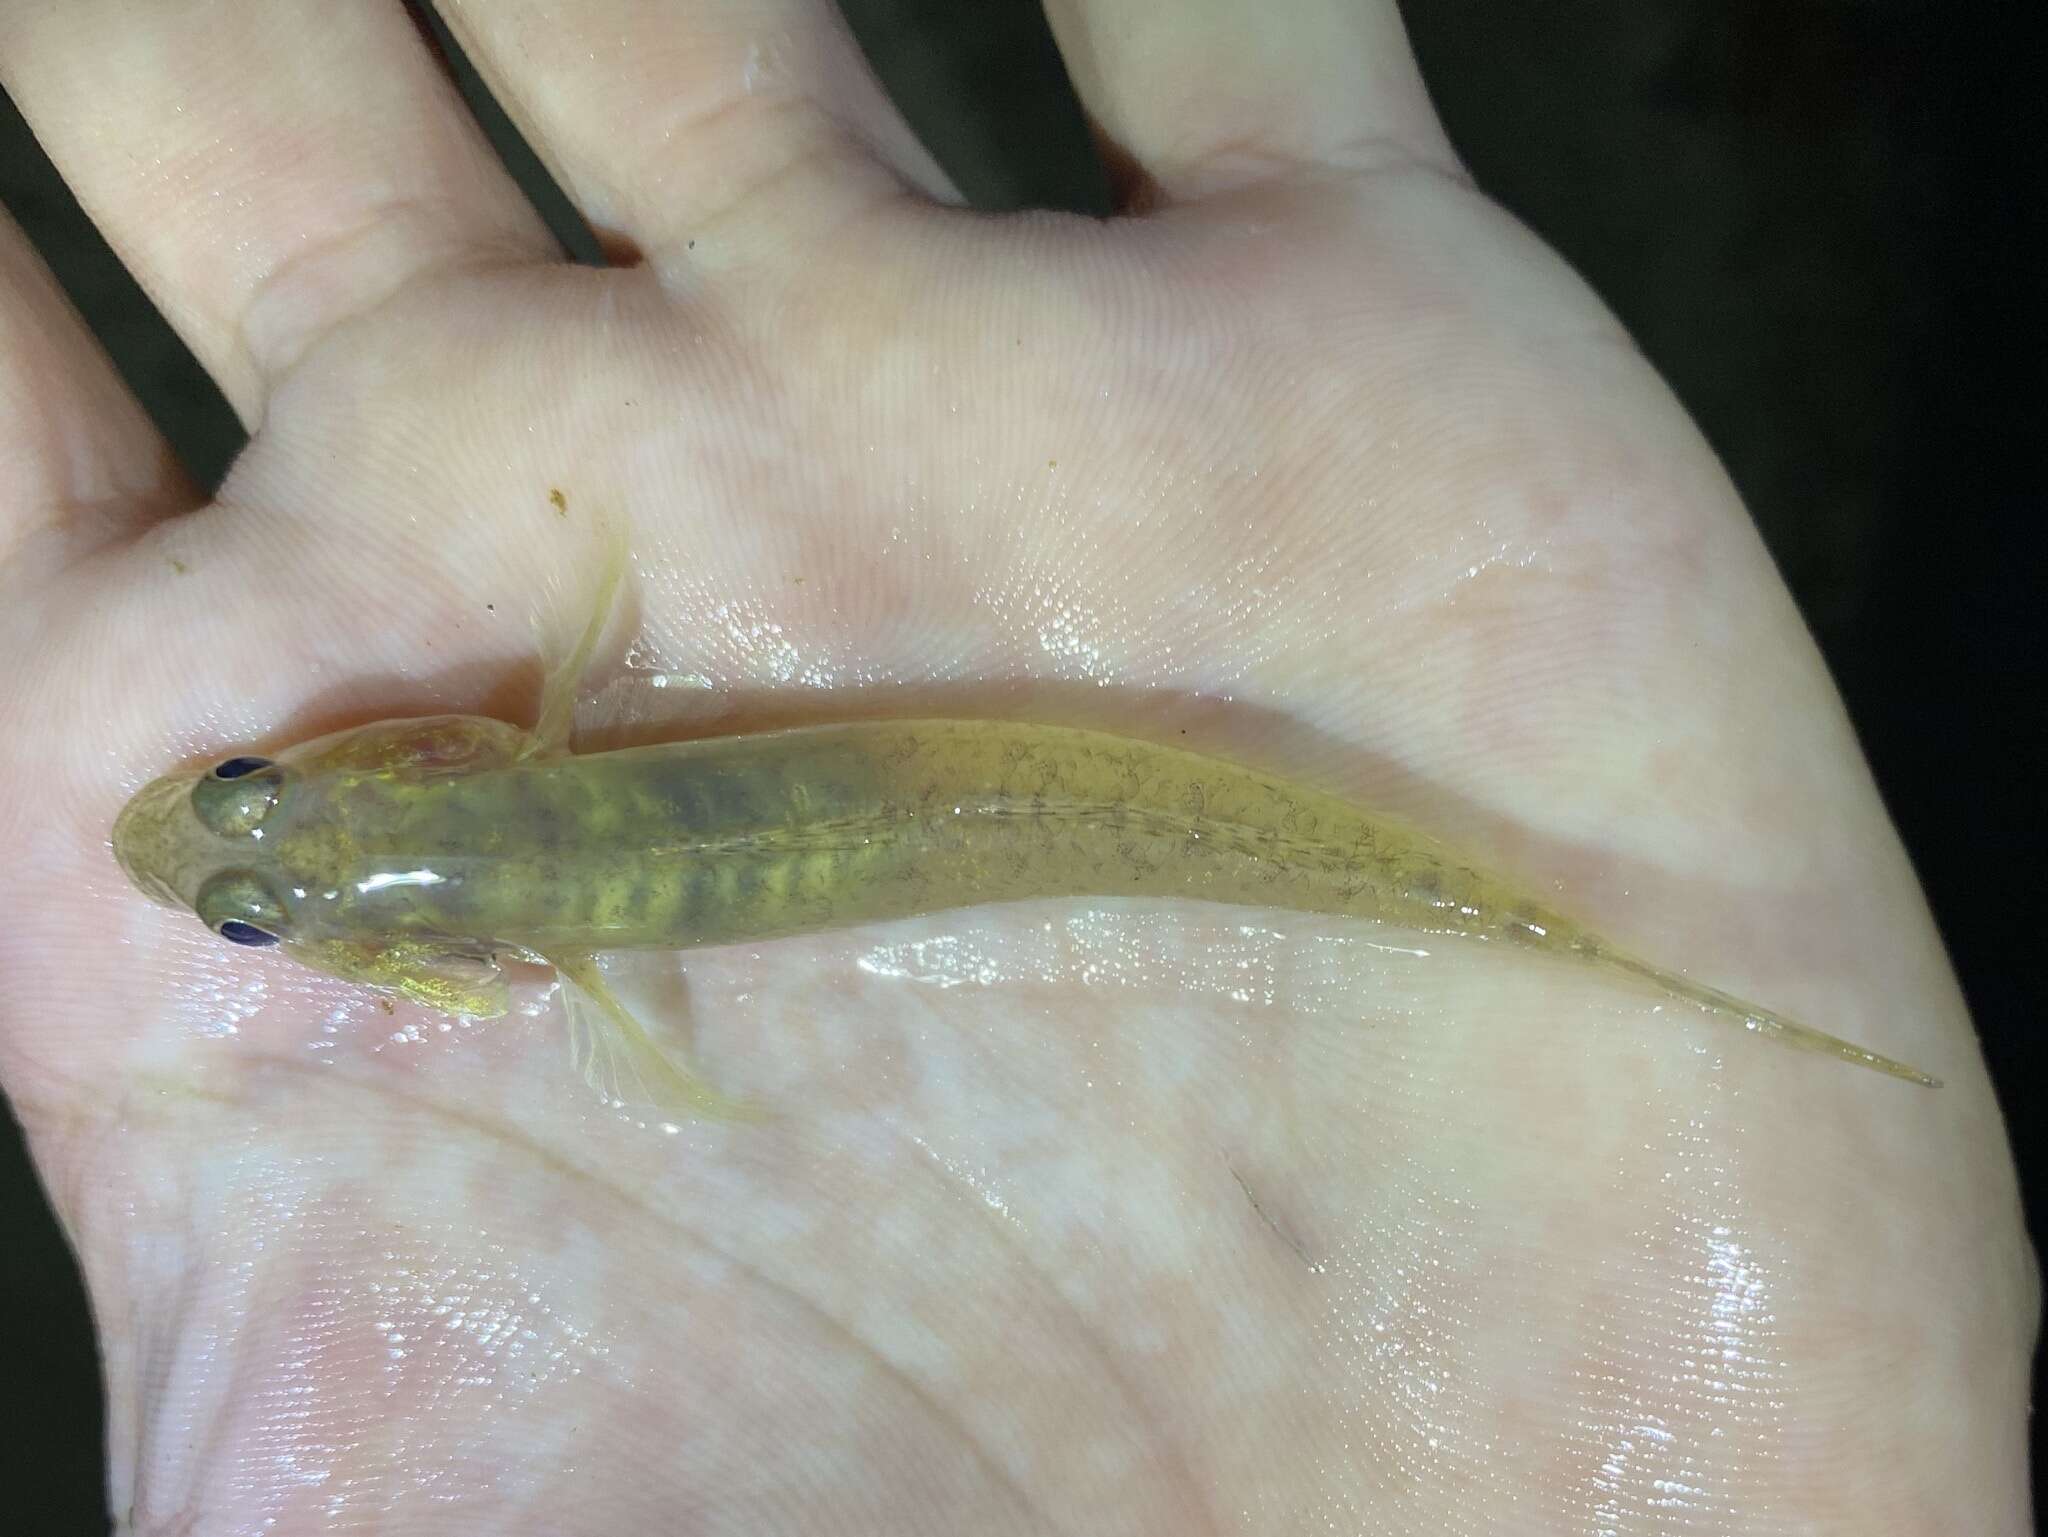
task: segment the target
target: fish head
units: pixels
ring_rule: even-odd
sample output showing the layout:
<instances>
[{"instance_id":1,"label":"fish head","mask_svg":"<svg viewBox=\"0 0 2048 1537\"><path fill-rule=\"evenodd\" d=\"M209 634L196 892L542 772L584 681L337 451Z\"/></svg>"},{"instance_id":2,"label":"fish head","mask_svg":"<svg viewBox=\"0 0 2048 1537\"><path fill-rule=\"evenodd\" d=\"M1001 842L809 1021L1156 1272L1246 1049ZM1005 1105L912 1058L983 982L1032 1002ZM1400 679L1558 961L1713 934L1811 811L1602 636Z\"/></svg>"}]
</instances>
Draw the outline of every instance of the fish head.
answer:
<instances>
[{"instance_id":1,"label":"fish head","mask_svg":"<svg viewBox=\"0 0 2048 1537\"><path fill-rule=\"evenodd\" d=\"M114 855L135 886L155 902L194 912L212 931L239 944L274 944L292 933L291 892L274 870L275 856L265 842L288 795L288 777L282 766L267 758L237 754L200 773L165 776L146 785L131 798L116 820L112 836Z\"/></svg>"}]
</instances>

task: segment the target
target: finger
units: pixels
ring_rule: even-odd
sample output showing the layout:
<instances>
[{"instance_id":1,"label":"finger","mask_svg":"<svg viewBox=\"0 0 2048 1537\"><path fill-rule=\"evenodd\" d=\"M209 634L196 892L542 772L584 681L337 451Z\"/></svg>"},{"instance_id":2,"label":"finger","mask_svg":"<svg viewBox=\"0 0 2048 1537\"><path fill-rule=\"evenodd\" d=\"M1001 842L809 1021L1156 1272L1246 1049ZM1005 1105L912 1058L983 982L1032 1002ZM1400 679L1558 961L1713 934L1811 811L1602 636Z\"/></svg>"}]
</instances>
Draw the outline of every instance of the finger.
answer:
<instances>
[{"instance_id":1,"label":"finger","mask_svg":"<svg viewBox=\"0 0 2048 1537\"><path fill-rule=\"evenodd\" d=\"M188 506L198 499L160 437L20 231L0 214L0 568L8 565L34 545L65 556L122 531L139 519Z\"/></svg>"},{"instance_id":2,"label":"finger","mask_svg":"<svg viewBox=\"0 0 2048 1537\"><path fill-rule=\"evenodd\" d=\"M1396 158L1448 163L1453 159L1422 87L1393 0L1187 0L1166 7L1147 0L1048 0L1048 16L1080 98L1116 158L1128 156L1144 179L1168 197L1191 200L1304 167L1365 168Z\"/></svg>"},{"instance_id":3,"label":"finger","mask_svg":"<svg viewBox=\"0 0 2048 1537\"><path fill-rule=\"evenodd\" d=\"M830 0L589 0L567 7L550 0L446 0L440 9L478 69L601 238L639 246L661 260L727 264L803 249L833 226L909 188L950 199L952 189L883 92Z\"/></svg>"},{"instance_id":4,"label":"finger","mask_svg":"<svg viewBox=\"0 0 2048 1537\"><path fill-rule=\"evenodd\" d=\"M245 421L256 424L270 383L333 326L435 271L485 260L552 256L553 242L498 163L397 0L265 0L154 0L140 7L117 0L0 0L0 78L84 206Z\"/></svg>"}]
</instances>

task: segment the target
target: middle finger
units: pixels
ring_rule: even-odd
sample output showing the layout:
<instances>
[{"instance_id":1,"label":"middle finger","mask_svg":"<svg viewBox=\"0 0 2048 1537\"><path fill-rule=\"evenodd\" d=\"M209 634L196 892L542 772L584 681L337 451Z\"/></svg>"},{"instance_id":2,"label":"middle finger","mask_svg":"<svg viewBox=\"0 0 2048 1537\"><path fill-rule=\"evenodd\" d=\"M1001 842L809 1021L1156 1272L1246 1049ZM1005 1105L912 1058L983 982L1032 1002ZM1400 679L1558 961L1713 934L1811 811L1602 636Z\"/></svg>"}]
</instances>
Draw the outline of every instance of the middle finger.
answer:
<instances>
[{"instance_id":1,"label":"middle finger","mask_svg":"<svg viewBox=\"0 0 2048 1537\"><path fill-rule=\"evenodd\" d=\"M488 83L595 229L617 245L644 247L658 266L733 267L759 260L772 264L813 260L835 227L907 190L950 201L954 191L884 93L832 0L578 0L572 7L545 0L441 0L439 8Z\"/></svg>"},{"instance_id":2,"label":"middle finger","mask_svg":"<svg viewBox=\"0 0 2048 1537\"><path fill-rule=\"evenodd\" d=\"M153 0L143 7L116 0L0 0L0 79L87 211L251 429L260 421L267 389L322 333L431 271L494 258L541 259L554 253L553 241L494 155L397 0L264 0Z\"/></svg>"}]
</instances>

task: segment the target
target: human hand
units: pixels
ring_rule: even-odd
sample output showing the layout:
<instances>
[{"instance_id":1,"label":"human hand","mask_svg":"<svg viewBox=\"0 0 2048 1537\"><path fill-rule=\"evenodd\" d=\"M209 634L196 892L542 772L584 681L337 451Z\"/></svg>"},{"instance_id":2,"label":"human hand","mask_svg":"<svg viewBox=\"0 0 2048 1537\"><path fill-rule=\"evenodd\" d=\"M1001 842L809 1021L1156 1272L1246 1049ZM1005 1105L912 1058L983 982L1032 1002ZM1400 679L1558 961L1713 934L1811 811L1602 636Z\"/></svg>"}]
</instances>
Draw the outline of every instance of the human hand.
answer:
<instances>
[{"instance_id":1,"label":"human hand","mask_svg":"<svg viewBox=\"0 0 2048 1537\"><path fill-rule=\"evenodd\" d=\"M1385 7L1066 4L1054 16L1084 102L1151 182L1143 218L968 217L889 111L824 5L451 4L449 18L591 221L647 260L603 273L563 265L394 7L0 4L0 74L81 196L255 433L216 500L202 508L17 241L0 262L0 871L0 1073L80 1254L104 1336L116 1505L137 1532L466 1527L495 1531L2021 1531L2023 1371L2036 1297L1997 1117L1947 965L1817 657L1712 455L1597 301L1459 176ZM689 956L627 971L657 999L685 972L694 1054L712 1080L773 1110L769 1126L650 1131L590 1102L546 1014L459 1027L229 948L129 891L105 846L125 793L169 766L387 714L531 708L531 607L586 551L595 511L633 523L644 666L692 682L693 730L917 709L1099 724L1246 759L1422 823L1645 954L1942 1075L1937 1093L1786 1053L1533 959L1300 917L1076 900Z\"/></svg>"}]
</instances>

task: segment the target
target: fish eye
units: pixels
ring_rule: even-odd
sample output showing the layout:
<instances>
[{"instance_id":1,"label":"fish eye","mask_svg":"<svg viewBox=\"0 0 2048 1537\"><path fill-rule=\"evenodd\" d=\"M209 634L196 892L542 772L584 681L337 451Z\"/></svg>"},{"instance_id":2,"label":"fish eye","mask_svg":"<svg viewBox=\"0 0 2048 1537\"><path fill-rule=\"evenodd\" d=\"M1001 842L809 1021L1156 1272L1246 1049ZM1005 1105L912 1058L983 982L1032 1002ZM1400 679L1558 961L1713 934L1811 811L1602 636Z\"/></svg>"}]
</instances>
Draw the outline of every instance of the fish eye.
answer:
<instances>
[{"instance_id":1,"label":"fish eye","mask_svg":"<svg viewBox=\"0 0 2048 1537\"><path fill-rule=\"evenodd\" d=\"M236 780L273 766L272 760L263 757L245 755L232 757L215 766L211 771L211 778L222 781Z\"/></svg>"},{"instance_id":2,"label":"fish eye","mask_svg":"<svg viewBox=\"0 0 2048 1537\"><path fill-rule=\"evenodd\" d=\"M190 791L192 808L199 821L211 832L224 837L259 835L258 828L278 802L283 776L274 761L257 756L239 756L225 760L199 778Z\"/></svg>"},{"instance_id":3,"label":"fish eye","mask_svg":"<svg viewBox=\"0 0 2048 1537\"><path fill-rule=\"evenodd\" d=\"M252 872L231 870L215 875L200 888L193 905L197 915L206 926L225 939L241 945L265 945L277 943L290 927L287 913L266 882Z\"/></svg>"}]
</instances>

